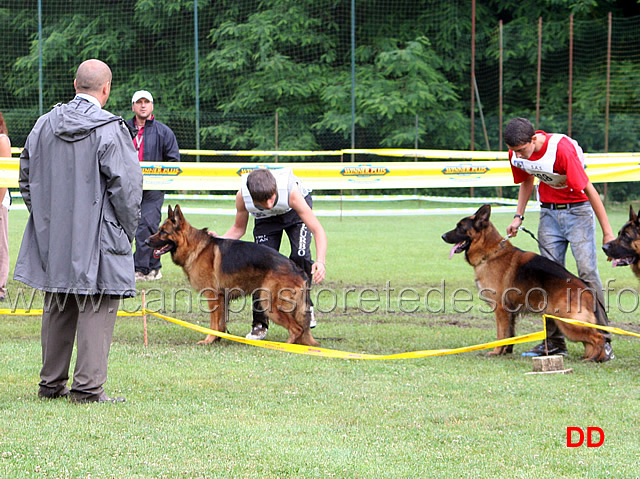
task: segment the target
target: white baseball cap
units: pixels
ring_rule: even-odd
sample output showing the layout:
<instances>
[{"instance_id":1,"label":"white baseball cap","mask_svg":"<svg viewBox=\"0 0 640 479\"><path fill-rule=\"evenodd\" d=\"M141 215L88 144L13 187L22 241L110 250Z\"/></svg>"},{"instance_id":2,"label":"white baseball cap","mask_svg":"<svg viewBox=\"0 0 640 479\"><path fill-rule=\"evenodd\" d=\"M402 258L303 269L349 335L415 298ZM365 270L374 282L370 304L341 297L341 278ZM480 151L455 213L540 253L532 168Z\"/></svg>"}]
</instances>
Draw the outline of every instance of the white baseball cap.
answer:
<instances>
[{"instance_id":1,"label":"white baseball cap","mask_svg":"<svg viewBox=\"0 0 640 479\"><path fill-rule=\"evenodd\" d=\"M153 103L153 98L150 92L149 92L145 90L139 90L134 93L132 99L132 104L135 103L142 98L144 98L148 100L152 103Z\"/></svg>"}]
</instances>

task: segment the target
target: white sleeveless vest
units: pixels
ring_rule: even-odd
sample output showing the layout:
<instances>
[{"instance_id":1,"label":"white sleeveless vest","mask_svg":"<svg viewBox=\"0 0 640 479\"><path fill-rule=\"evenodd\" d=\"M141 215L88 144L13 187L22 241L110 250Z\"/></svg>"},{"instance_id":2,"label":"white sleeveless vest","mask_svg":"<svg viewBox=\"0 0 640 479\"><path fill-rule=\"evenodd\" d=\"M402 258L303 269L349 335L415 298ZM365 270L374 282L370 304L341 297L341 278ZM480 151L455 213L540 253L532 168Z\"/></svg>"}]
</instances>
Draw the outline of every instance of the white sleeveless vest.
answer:
<instances>
[{"instance_id":1,"label":"white sleeveless vest","mask_svg":"<svg viewBox=\"0 0 640 479\"><path fill-rule=\"evenodd\" d=\"M289 197L293 187L297 184L301 194L304 198L309 194L310 190L304 187L300 181L293 173L290 168L269 169L276 181L277 191L277 201L273 208L269 210L259 208L255 205L247 187L247 180L248 174L241 175L242 181L241 192L247 211L256 218L263 218L281 215L286 213L291 210L289 203Z\"/></svg>"},{"instance_id":2,"label":"white sleeveless vest","mask_svg":"<svg viewBox=\"0 0 640 479\"><path fill-rule=\"evenodd\" d=\"M512 165L523 170L527 173L538 178L542 182L553 188L560 189L567 187L567 177L554 172L553 168L555 163L558 144L562 138L567 138L574 147L583 167L585 166L585 159L583 151L576 141L562 134L552 134L547 144L547 149L544 155L539 159L535 161L519 158L512 151L510 160Z\"/></svg>"}]
</instances>

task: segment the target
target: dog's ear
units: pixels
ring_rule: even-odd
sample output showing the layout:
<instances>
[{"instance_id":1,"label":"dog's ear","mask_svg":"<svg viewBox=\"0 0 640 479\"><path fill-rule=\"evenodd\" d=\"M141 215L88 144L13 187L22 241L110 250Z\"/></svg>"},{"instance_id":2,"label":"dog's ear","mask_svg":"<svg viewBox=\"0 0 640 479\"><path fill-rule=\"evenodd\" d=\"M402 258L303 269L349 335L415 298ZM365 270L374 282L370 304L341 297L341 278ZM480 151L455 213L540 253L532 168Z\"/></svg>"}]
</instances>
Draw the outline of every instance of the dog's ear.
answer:
<instances>
[{"instance_id":1,"label":"dog's ear","mask_svg":"<svg viewBox=\"0 0 640 479\"><path fill-rule=\"evenodd\" d=\"M171 207L171 205L168 205L168 219L172 219L174 215L174 213Z\"/></svg>"},{"instance_id":2,"label":"dog's ear","mask_svg":"<svg viewBox=\"0 0 640 479\"><path fill-rule=\"evenodd\" d=\"M185 221L185 219L181 211L180 206L179 204L176 204L174 209L174 213L173 217L175 224L179 224Z\"/></svg>"},{"instance_id":3,"label":"dog's ear","mask_svg":"<svg viewBox=\"0 0 640 479\"><path fill-rule=\"evenodd\" d=\"M633 209L632 205L630 205L629 212L629 221L632 222L636 222L638 218L636 214Z\"/></svg>"},{"instance_id":4,"label":"dog's ear","mask_svg":"<svg viewBox=\"0 0 640 479\"><path fill-rule=\"evenodd\" d=\"M475 219L474 227L478 230L483 229L488 225L490 217L491 211L491 207L489 204L485 204L477 210L474 215Z\"/></svg>"}]
</instances>

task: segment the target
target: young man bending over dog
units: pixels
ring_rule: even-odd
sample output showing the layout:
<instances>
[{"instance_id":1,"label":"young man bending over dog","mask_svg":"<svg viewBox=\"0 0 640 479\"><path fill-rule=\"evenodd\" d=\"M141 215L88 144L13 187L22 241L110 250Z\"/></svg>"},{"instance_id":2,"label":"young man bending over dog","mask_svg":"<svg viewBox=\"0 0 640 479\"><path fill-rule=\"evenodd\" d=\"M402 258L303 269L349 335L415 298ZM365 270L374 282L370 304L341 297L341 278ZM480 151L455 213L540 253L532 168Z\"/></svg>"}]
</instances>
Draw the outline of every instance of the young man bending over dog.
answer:
<instances>
[{"instance_id":1,"label":"young man bending over dog","mask_svg":"<svg viewBox=\"0 0 640 479\"><path fill-rule=\"evenodd\" d=\"M509 158L515 183L520 185L517 209L512 222L507 229L508 236L515 236L523 222L526 205L533 191L535 176L540 180L538 193L541 204L541 209L538 233L541 254L564 266L567 246L571 245L580 278L595 291L600 305L604 305L602 286L597 267L597 253L595 237L595 214L603 231L603 244L613 240L614 236L604 207L598 193L585 172L585 163L583 151L575 140L561 134L552 134L534 130L533 126L526 118L514 118L505 127L504 140L509 149ZM563 335L554 321L547 321L547 341L522 354L526 356L540 356L548 354L568 354ZM614 357L610 342L610 336L607 332L605 348L607 360ZM598 323L602 325L609 324L603 307L599 307Z\"/></svg>"},{"instance_id":2,"label":"young man bending over dog","mask_svg":"<svg viewBox=\"0 0 640 479\"><path fill-rule=\"evenodd\" d=\"M292 172L291 168L267 169L260 168L242 176L242 185L236 196L236 214L234 224L222 237L232 239L239 239L246 233L250 213L256 218L253 233L255 242L279 250L283 232L287 233L291 247L290 259L304 271L310 284L322 282L325 277L325 262L327 246L326 233L312 210L311 190L306 188ZM266 338L268 329L268 319L264 314L254 308L252 330L246 337L249 339L262 340ZM310 244L312 235L315 239L317 259L312 261ZM315 327L315 318L311 307L311 327Z\"/></svg>"}]
</instances>

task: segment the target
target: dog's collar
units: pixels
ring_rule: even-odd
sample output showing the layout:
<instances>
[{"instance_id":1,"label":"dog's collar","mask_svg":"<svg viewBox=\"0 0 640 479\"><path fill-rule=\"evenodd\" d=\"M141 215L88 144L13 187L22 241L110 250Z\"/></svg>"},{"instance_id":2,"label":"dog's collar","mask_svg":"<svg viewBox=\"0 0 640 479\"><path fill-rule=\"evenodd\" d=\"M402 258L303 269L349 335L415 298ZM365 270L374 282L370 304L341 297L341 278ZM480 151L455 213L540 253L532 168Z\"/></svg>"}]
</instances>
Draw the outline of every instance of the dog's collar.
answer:
<instances>
[{"instance_id":1,"label":"dog's collar","mask_svg":"<svg viewBox=\"0 0 640 479\"><path fill-rule=\"evenodd\" d=\"M503 249L506 243L511 235L506 235L500 242L497 248L493 251L483 256L477 264L472 266L478 266L486 262L488 259L497 254Z\"/></svg>"}]
</instances>

